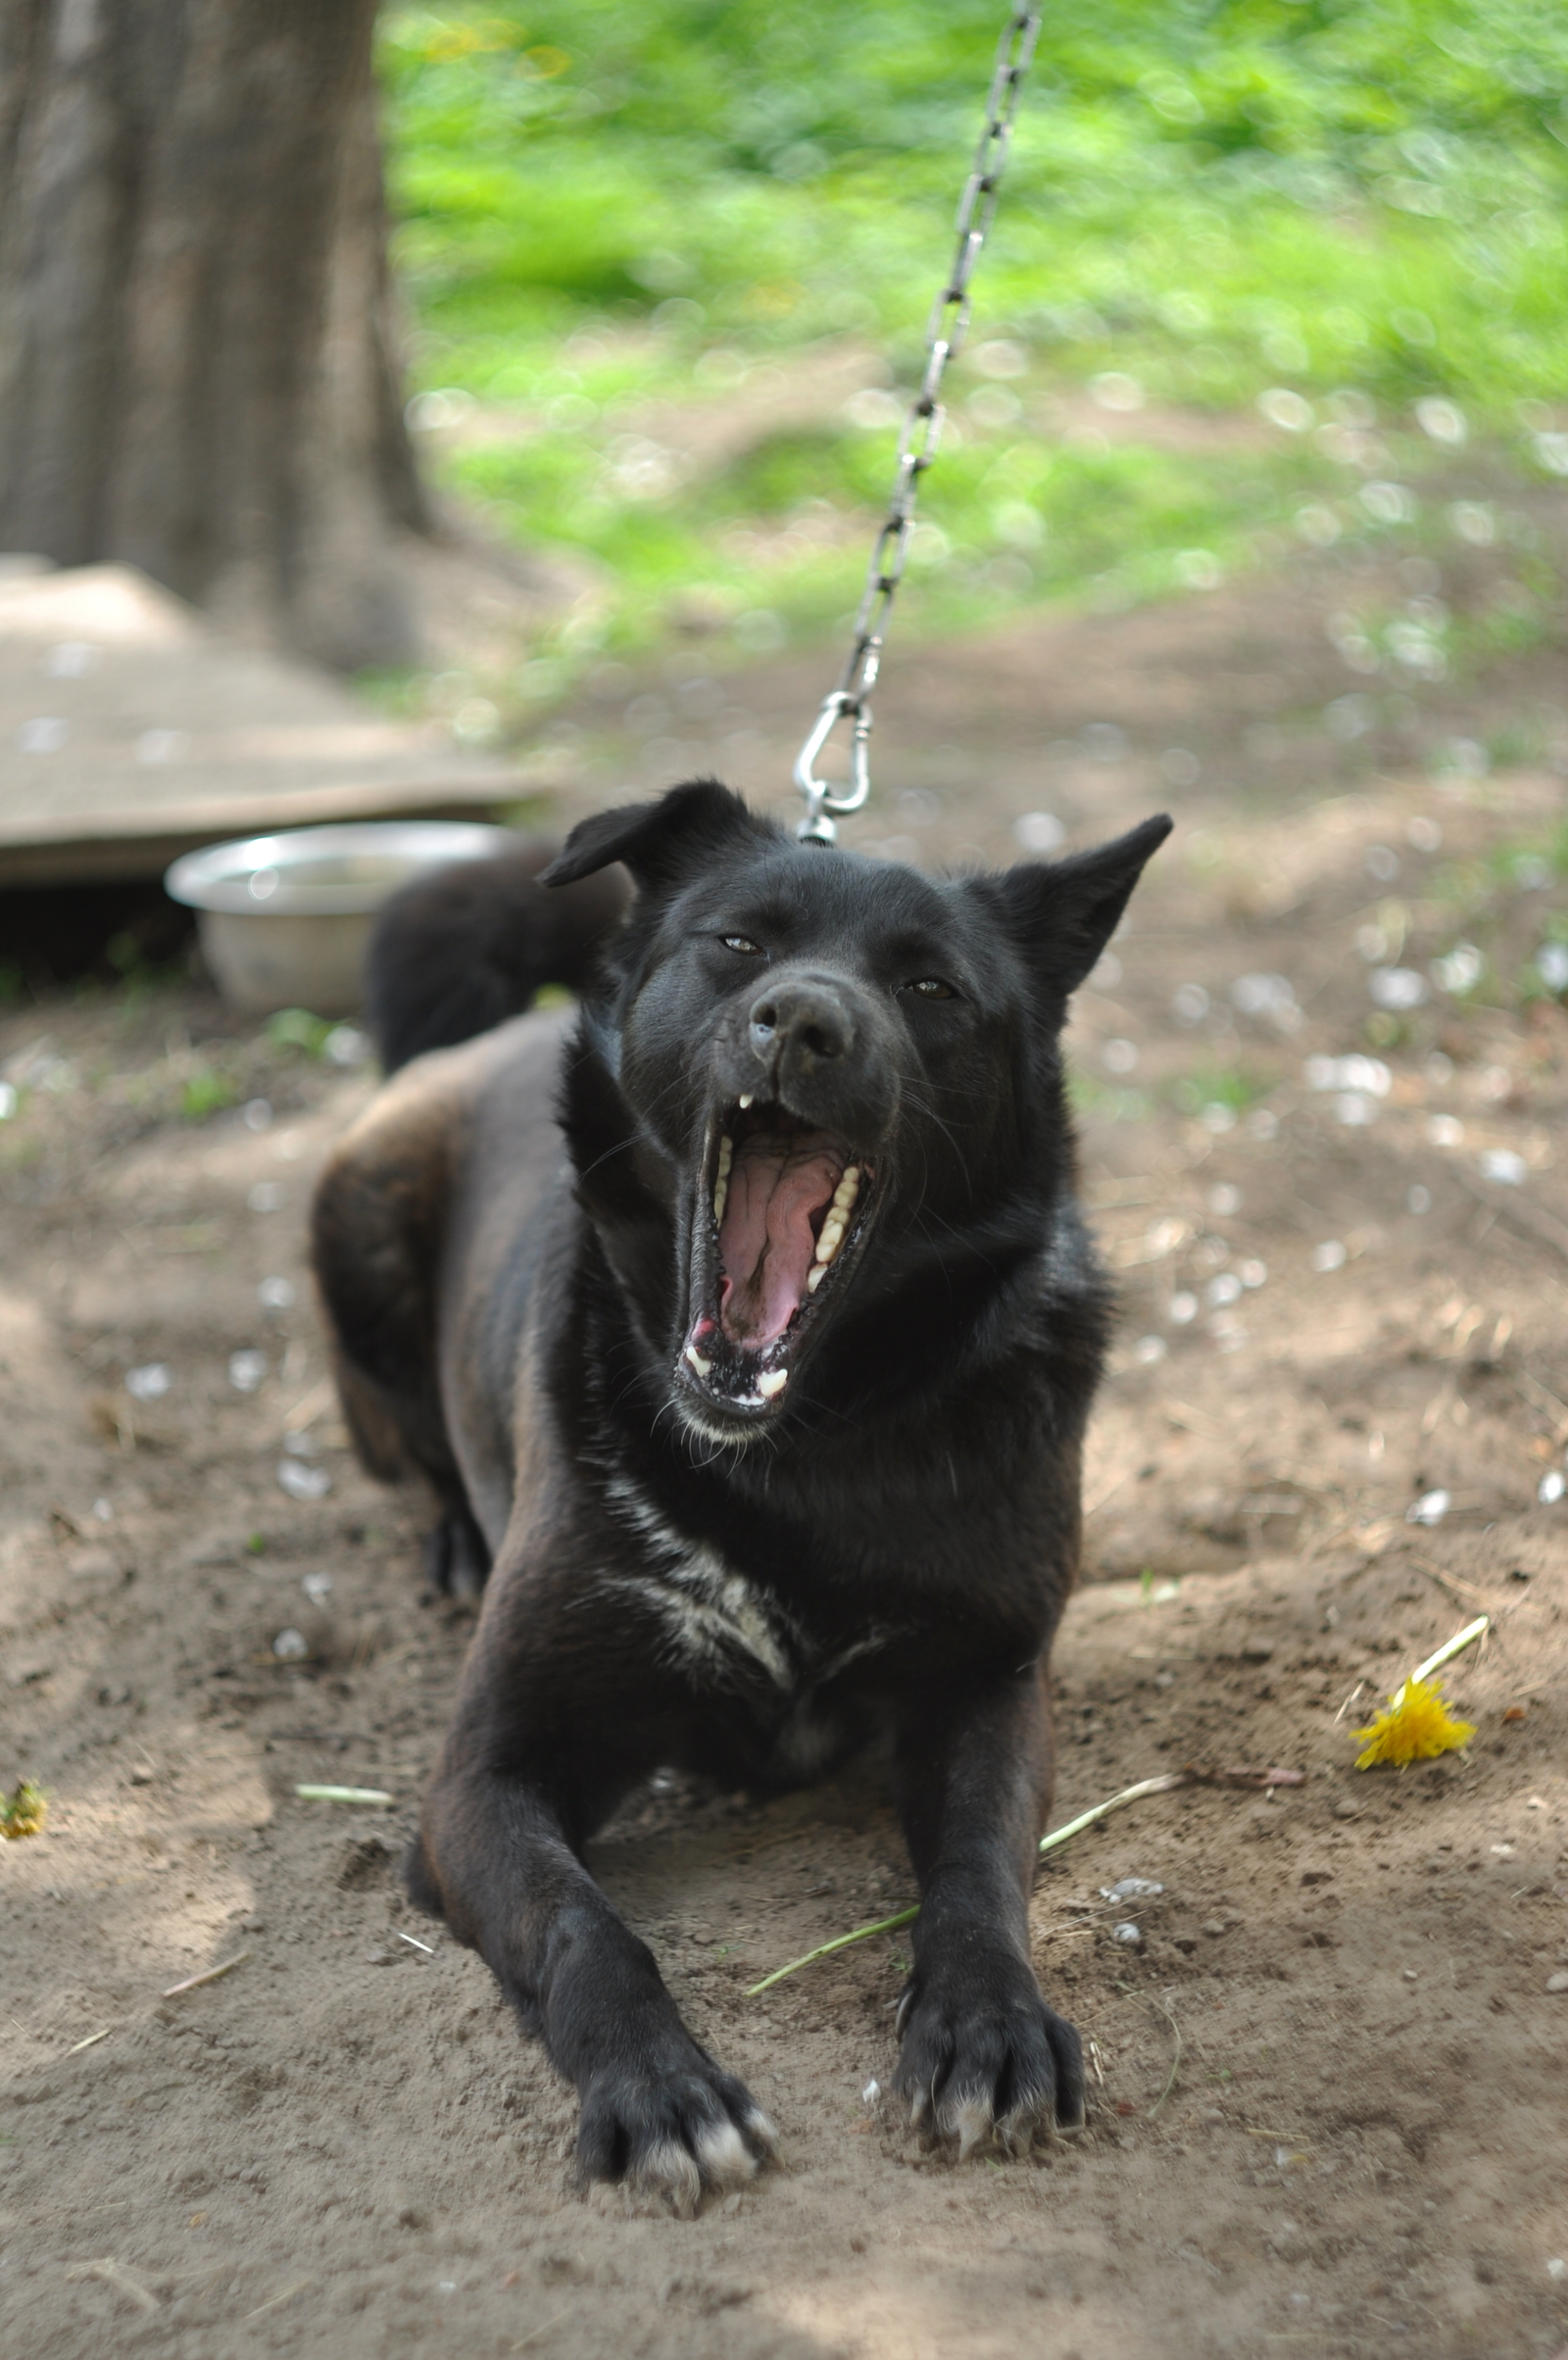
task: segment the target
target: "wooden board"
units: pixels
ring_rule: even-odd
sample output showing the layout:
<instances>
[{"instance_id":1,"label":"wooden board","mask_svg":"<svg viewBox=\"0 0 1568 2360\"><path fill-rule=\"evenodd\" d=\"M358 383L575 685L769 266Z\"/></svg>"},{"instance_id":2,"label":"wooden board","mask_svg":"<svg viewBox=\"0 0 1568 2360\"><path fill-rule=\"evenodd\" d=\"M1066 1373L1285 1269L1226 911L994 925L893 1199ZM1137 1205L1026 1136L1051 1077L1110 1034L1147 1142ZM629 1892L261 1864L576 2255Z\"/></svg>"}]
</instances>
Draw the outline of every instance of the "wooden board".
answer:
<instances>
[{"instance_id":1,"label":"wooden board","mask_svg":"<svg viewBox=\"0 0 1568 2360\"><path fill-rule=\"evenodd\" d=\"M381 717L325 671L228 640L193 609L130 567L108 565L51 571L8 571L0 560L0 886L153 876L181 851L226 838L329 820L417 815L485 816L527 792L513 767L500 760L455 747L444 728L408 725Z\"/></svg>"}]
</instances>

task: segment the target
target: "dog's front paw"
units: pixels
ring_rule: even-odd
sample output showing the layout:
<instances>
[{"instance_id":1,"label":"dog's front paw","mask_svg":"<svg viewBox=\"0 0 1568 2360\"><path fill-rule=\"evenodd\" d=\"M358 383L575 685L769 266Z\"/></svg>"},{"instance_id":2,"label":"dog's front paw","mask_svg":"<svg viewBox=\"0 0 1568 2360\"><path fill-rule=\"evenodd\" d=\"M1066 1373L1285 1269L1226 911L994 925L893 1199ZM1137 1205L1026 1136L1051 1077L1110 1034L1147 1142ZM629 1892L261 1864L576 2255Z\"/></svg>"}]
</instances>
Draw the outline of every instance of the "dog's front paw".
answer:
<instances>
[{"instance_id":1,"label":"dog's front paw","mask_svg":"<svg viewBox=\"0 0 1568 2360\"><path fill-rule=\"evenodd\" d=\"M913 2126L928 2136L957 2140L961 2159L994 2137L1010 2152L1025 2152L1039 2131L1079 2129L1084 2119L1084 2072L1078 2032L1047 2006L1028 1968L1009 1959L969 1967L960 1977L916 1974L903 1994L898 2022L902 2047L894 2087L908 2100Z\"/></svg>"},{"instance_id":2,"label":"dog's front paw","mask_svg":"<svg viewBox=\"0 0 1568 2360\"><path fill-rule=\"evenodd\" d=\"M746 2182L778 2151L774 2126L739 2080L721 2070L694 2041L684 2040L685 2054L660 2063L630 2058L597 2068L584 2088L575 2159L581 2180L626 2181L634 2190L664 2200L681 2216L691 2216L705 2188L729 2188Z\"/></svg>"}]
</instances>

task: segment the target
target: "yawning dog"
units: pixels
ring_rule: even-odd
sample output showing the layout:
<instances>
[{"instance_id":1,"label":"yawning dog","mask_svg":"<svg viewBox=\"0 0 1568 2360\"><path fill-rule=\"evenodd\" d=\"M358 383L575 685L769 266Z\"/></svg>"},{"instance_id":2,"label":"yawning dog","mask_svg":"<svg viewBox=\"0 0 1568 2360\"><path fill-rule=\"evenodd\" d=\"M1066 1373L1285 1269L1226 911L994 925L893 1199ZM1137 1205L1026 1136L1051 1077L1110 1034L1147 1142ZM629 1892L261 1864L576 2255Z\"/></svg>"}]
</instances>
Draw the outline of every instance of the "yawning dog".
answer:
<instances>
[{"instance_id":1,"label":"yawning dog","mask_svg":"<svg viewBox=\"0 0 1568 2360\"><path fill-rule=\"evenodd\" d=\"M572 885L620 861L636 890L573 1021L528 1013L404 1064L420 1032L417 972L379 1043L393 1077L334 1155L317 1194L313 1247L350 1429L372 1473L423 1472L444 1506L431 1564L451 1588L486 1586L481 1613L411 1867L412 1893L486 1959L519 2017L579 2092L582 2176L629 2180L689 2209L704 2187L747 2178L775 2143L762 2109L686 2030L654 1960L586 1872L580 1850L624 1795L661 1764L766 1794L818 1776L881 1734L921 1898L899 2019L896 2086L928 2135L1024 2148L1038 2131L1082 2120L1080 2040L1044 2001L1030 1960L1027 1904L1053 1780L1048 1655L1079 1561L1081 1444L1108 1329L1108 1291L1080 1215L1058 1041L1070 996L1098 959L1168 818L1070 860L947 879L792 839L717 783L698 782L577 826L541 885ZM431 933L416 898L377 947L381 968ZM493 999L475 991L469 1030L494 1019Z\"/></svg>"}]
</instances>

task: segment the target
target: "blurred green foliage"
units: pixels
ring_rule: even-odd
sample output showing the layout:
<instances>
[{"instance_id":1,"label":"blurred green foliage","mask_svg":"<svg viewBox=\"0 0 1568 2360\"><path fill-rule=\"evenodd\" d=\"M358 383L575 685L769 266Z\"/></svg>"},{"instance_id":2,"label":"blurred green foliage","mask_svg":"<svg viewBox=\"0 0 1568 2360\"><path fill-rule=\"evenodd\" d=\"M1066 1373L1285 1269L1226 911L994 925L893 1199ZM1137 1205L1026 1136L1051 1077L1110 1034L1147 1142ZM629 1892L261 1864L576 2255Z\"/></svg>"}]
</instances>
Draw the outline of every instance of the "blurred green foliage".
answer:
<instances>
[{"instance_id":1,"label":"blurred green foliage","mask_svg":"<svg viewBox=\"0 0 1568 2360\"><path fill-rule=\"evenodd\" d=\"M193 1122L206 1120L211 1114L227 1109L238 1102L239 1090L234 1077L218 1066L203 1066L184 1078L180 1091L179 1112L182 1119Z\"/></svg>"},{"instance_id":2,"label":"blurred green foliage","mask_svg":"<svg viewBox=\"0 0 1568 2360\"><path fill-rule=\"evenodd\" d=\"M1528 474L1568 473L1568 446L1547 408L1568 382L1568 13L1539 0L1105 0L1095 12L1048 16L996 229L977 280L972 355L953 372L956 428L926 490L922 588L901 629L979 620L1028 597L1097 595L1109 604L1216 577L1313 504L1321 532L1411 533L1412 517L1357 510L1359 479L1324 438L1377 422L1396 477L1452 461L1457 438L1418 426L1413 405L1441 397ZM482 500L505 530L578 552L599 587L516 688L524 706L558 696L584 656L655 640L685 613L756 649L835 619L855 603L866 533L890 479L895 427L872 400L815 429L670 449L646 424L651 399L725 406L820 340L852 338L912 378L1003 15L993 0L873 0L833 12L787 0L493 0L486 7L393 8L380 30L398 259L416 320L416 421L437 474ZM1063 435L1049 401L1111 373L1115 433ZM1175 405L1186 415L1248 410L1245 434L1140 437L1136 410ZM1291 428L1252 408L1272 388L1307 405ZM477 435L466 398L504 407Z\"/></svg>"},{"instance_id":3,"label":"blurred green foliage","mask_svg":"<svg viewBox=\"0 0 1568 2360\"><path fill-rule=\"evenodd\" d=\"M314 1059L320 1059L325 1054L326 1044L334 1028L334 1020L322 1018L306 1009L291 1007L268 1016L265 1026L265 1037L274 1050L299 1052Z\"/></svg>"}]
</instances>

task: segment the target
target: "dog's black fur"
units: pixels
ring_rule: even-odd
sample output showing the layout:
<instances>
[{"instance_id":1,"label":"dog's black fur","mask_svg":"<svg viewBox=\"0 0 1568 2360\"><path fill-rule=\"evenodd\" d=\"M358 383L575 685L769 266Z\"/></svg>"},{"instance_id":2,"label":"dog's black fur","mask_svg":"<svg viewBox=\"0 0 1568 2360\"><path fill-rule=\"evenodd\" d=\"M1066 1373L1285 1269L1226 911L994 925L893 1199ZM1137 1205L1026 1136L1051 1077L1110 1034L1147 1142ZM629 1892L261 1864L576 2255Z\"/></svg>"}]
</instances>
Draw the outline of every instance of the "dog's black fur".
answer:
<instances>
[{"instance_id":1,"label":"dog's black fur","mask_svg":"<svg viewBox=\"0 0 1568 2360\"><path fill-rule=\"evenodd\" d=\"M542 985L557 984L578 992L587 981L600 941L624 910L627 893L619 872L597 873L564 890L549 891L537 881L559 852L558 844L527 838L496 859L459 863L409 884L388 901L370 941L364 973L365 1019L387 1074L420 1054L461 1043L530 1008Z\"/></svg>"},{"instance_id":2,"label":"dog's black fur","mask_svg":"<svg viewBox=\"0 0 1568 2360\"><path fill-rule=\"evenodd\" d=\"M1058 1040L1070 995L1097 960L1167 818L1076 859L947 881L789 839L713 782L578 826L546 882L565 885L623 860L638 891L573 1027L528 1015L401 1072L340 1148L317 1196L314 1250L351 1428L374 1472L422 1469L445 1502L448 1564L494 1569L412 1866L413 1892L486 1958L522 2020L581 2093L580 2171L662 2188L679 2204L753 2171L774 2138L756 2101L687 2033L655 1966L581 1865L581 1846L629 1788L660 1763L765 1792L819 1774L878 1730L891 1739L895 1792L921 1893L895 2081L919 2124L967 2147L994 2132L1009 2148L1083 2115L1079 2039L1043 2001L1030 1960L1026 1907L1052 1785L1048 1654L1080 1554L1080 1448L1106 1337L1109 1295L1079 1214ZM384 1044L392 1065L416 1043L393 1027ZM560 1132L547 1108L560 1066Z\"/></svg>"}]
</instances>

